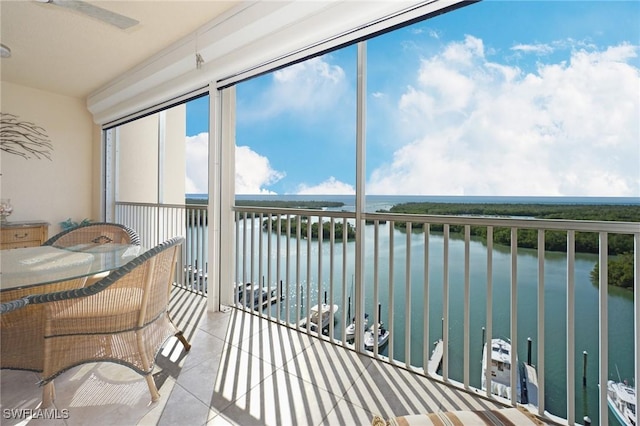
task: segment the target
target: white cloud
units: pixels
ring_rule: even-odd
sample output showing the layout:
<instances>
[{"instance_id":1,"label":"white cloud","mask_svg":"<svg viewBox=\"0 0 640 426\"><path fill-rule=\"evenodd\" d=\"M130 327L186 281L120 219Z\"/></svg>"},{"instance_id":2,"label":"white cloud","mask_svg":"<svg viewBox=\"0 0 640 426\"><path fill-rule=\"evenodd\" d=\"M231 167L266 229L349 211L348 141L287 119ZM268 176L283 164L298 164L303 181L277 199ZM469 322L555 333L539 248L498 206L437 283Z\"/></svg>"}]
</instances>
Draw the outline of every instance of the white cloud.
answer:
<instances>
[{"instance_id":1,"label":"white cloud","mask_svg":"<svg viewBox=\"0 0 640 426\"><path fill-rule=\"evenodd\" d=\"M201 133L195 136L186 136L186 172L185 193L205 194L208 193L208 133Z\"/></svg>"},{"instance_id":2,"label":"white cloud","mask_svg":"<svg viewBox=\"0 0 640 426\"><path fill-rule=\"evenodd\" d=\"M341 103L341 97L347 87L344 69L339 66L330 64L324 56L310 59L274 72L269 87L259 96L253 96L257 101L251 106L247 105L243 111L242 118L246 120L260 119L261 120L268 119L284 112L306 113L310 117L317 116L319 111L334 108Z\"/></svg>"},{"instance_id":3,"label":"white cloud","mask_svg":"<svg viewBox=\"0 0 640 426\"><path fill-rule=\"evenodd\" d=\"M553 47L547 44L519 44L512 47L511 46L511 50L520 52L529 53L533 53L543 55L553 53L554 50Z\"/></svg>"},{"instance_id":4,"label":"white cloud","mask_svg":"<svg viewBox=\"0 0 640 426\"><path fill-rule=\"evenodd\" d=\"M274 192L265 188L277 182L286 175L271 168L268 158L260 155L246 146L236 146L235 192L238 194L273 194Z\"/></svg>"},{"instance_id":5,"label":"white cloud","mask_svg":"<svg viewBox=\"0 0 640 426\"><path fill-rule=\"evenodd\" d=\"M441 54L422 61L417 80L400 98L398 106L406 122L418 135L395 152L392 159L372 173L366 191L377 194L627 196L640 196L640 127L637 120L640 115L640 70L626 62L636 57L638 47L625 44L600 51L585 48L573 51L563 63L538 65L537 71L527 74L515 67L489 61L485 56L481 40L468 36L463 42L449 44Z\"/></svg>"},{"instance_id":6,"label":"white cloud","mask_svg":"<svg viewBox=\"0 0 640 426\"><path fill-rule=\"evenodd\" d=\"M328 195L326 194L335 195L351 195L355 194L355 188L351 185L337 180L332 175L329 179L315 186L308 186L305 184L300 184L298 187L297 194L304 195Z\"/></svg>"},{"instance_id":7,"label":"white cloud","mask_svg":"<svg viewBox=\"0 0 640 426\"><path fill-rule=\"evenodd\" d=\"M236 165L235 169L236 178L235 182L237 194L270 194L275 193L267 188L283 178L285 174L271 168L269 161L266 157L260 155L246 146L238 146L236 150ZM207 193L208 177L208 133L203 133L186 138L186 193Z\"/></svg>"}]
</instances>

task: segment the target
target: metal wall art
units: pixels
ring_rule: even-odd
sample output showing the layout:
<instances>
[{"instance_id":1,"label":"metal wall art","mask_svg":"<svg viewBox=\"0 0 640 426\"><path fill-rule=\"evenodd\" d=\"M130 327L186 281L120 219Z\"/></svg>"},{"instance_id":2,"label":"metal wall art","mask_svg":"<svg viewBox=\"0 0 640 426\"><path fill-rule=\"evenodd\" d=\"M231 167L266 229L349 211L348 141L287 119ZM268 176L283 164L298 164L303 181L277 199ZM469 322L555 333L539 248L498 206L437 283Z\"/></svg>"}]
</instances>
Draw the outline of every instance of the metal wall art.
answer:
<instances>
[{"instance_id":1,"label":"metal wall art","mask_svg":"<svg viewBox=\"0 0 640 426\"><path fill-rule=\"evenodd\" d=\"M33 158L46 158L51 160L51 153L53 146L45 130L41 127L33 123L20 120L16 115L5 113L0 113L0 150L7 153L17 155L26 159Z\"/></svg>"}]
</instances>

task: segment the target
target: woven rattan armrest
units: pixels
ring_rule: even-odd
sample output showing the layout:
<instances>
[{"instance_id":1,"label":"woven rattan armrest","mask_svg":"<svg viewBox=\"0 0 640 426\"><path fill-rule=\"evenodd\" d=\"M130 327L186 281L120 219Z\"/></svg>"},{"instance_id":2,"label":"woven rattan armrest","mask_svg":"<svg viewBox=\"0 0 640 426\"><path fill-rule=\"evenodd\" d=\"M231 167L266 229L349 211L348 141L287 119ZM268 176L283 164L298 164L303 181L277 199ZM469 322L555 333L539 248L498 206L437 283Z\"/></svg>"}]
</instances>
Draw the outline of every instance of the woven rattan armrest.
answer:
<instances>
[{"instance_id":1,"label":"woven rattan armrest","mask_svg":"<svg viewBox=\"0 0 640 426\"><path fill-rule=\"evenodd\" d=\"M0 303L0 314L4 314L27 306L29 303L28 297L24 297L19 299Z\"/></svg>"},{"instance_id":2,"label":"woven rattan armrest","mask_svg":"<svg viewBox=\"0 0 640 426\"><path fill-rule=\"evenodd\" d=\"M74 227L63 231L50 238L43 245L62 247L69 247L82 244L100 244L119 243L135 245L140 245L140 240L138 234L132 229L122 224L106 222L93 222Z\"/></svg>"}]
</instances>

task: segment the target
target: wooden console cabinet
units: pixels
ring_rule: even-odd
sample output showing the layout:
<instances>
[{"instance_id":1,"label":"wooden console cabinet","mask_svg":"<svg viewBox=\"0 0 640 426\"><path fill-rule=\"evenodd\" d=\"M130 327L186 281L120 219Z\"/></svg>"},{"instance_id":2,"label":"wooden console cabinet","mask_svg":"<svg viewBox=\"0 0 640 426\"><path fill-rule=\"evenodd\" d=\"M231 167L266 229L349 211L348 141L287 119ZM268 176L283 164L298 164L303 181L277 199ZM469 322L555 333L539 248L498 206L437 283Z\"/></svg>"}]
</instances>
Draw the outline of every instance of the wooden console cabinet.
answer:
<instances>
[{"instance_id":1,"label":"wooden console cabinet","mask_svg":"<svg viewBox=\"0 0 640 426\"><path fill-rule=\"evenodd\" d=\"M0 224L1 233L0 240L0 248L3 249L30 247L42 245L48 238L48 223L40 221L29 221L17 222L7 221Z\"/></svg>"}]
</instances>

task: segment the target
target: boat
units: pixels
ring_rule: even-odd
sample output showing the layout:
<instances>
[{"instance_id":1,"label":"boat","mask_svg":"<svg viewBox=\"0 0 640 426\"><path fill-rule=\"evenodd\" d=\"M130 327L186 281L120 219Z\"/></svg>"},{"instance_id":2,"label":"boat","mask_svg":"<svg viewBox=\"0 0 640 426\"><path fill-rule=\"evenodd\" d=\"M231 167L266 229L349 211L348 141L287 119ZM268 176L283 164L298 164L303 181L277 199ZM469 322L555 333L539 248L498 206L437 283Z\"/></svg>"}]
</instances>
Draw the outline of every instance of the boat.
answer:
<instances>
[{"instance_id":1,"label":"boat","mask_svg":"<svg viewBox=\"0 0 640 426\"><path fill-rule=\"evenodd\" d=\"M345 330L345 336L346 340L352 340L355 338L356 326L355 321L356 323L356 319L355 316L352 320L351 324L348 325ZM364 319L363 326L365 331L368 325L369 316L366 312L364 315Z\"/></svg>"},{"instance_id":2,"label":"boat","mask_svg":"<svg viewBox=\"0 0 640 426\"><path fill-rule=\"evenodd\" d=\"M321 303L320 308L317 304L310 308L310 314L309 319L311 323L309 328L311 331L318 332L318 324L321 324L321 331L327 328L331 319L331 313L335 314L338 309L338 304L330 305L325 303ZM303 317L298 324L301 328L307 328L307 317Z\"/></svg>"},{"instance_id":3,"label":"boat","mask_svg":"<svg viewBox=\"0 0 640 426\"><path fill-rule=\"evenodd\" d=\"M636 399L635 388L629 385L625 382L616 382L610 379L607 383L607 399L609 407L622 426L635 426L637 417L636 412L636 407L635 403Z\"/></svg>"},{"instance_id":4,"label":"boat","mask_svg":"<svg viewBox=\"0 0 640 426\"><path fill-rule=\"evenodd\" d=\"M254 309L258 309L268 304L277 297L277 288L270 289L257 284L247 283L238 286L238 301L239 305L249 307Z\"/></svg>"},{"instance_id":5,"label":"boat","mask_svg":"<svg viewBox=\"0 0 640 426\"><path fill-rule=\"evenodd\" d=\"M377 336L378 348L384 346L388 341L390 334L389 330L385 328L383 323L379 323L377 329ZM373 350L376 341L375 334L376 332L374 323L370 328L365 334L364 341L365 349L369 350Z\"/></svg>"},{"instance_id":6,"label":"boat","mask_svg":"<svg viewBox=\"0 0 640 426\"><path fill-rule=\"evenodd\" d=\"M491 342L491 393L510 400L511 398L511 387L510 383L511 377L511 345L508 341L498 338L494 338ZM487 364L487 347L486 343L483 348L481 386L482 390L487 390L485 373ZM520 402L520 370L517 368L517 401Z\"/></svg>"}]
</instances>

